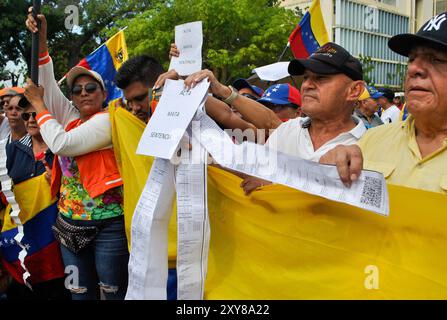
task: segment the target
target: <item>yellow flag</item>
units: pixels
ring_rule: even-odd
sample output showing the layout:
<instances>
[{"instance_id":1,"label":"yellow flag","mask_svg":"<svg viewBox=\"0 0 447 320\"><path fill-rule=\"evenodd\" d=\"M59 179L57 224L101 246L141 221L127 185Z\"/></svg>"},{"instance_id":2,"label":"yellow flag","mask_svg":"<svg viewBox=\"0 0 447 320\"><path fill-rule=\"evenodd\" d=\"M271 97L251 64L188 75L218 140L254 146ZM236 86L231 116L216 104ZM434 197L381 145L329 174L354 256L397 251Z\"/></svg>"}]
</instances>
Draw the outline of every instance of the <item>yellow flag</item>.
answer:
<instances>
[{"instance_id":1,"label":"yellow flag","mask_svg":"<svg viewBox=\"0 0 447 320\"><path fill-rule=\"evenodd\" d=\"M128 60L128 54L127 47L125 39L124 30L121 30L113 36L107 40L105 44L112 58L115 69L118 70L125 61Z\"/></svg>"},{"instance_id":2,"label":"yellow flag","mask_svg":"<svg viewBox=\"0 0 447 320\"><path fill-rule=\"evenodd\" d=\"M278 185L267 186L247 197L240 187L241 179L223 170L209 167L208 203L211 229L211 237L208 272L205 290L205 298L210 299L447 299L447 259L444 254L447 243L447 197L441 194L394 186L389 186L391 212L388 218L344 204L331 201ZM131 216L148 175L152 159L134 154L145 125L123 109L112 109L113 141L124 182L126 226L129 235ZM175 220L171 220L169 239L169 254L171 268L175 262L175 251L176 241Z\"/></svg>"},{"instance_id":3,"label":"yellow flag","mask_svg":"<svg viewBox=\"0 0 447 320\"><path fill-rule=\"evenodd\" d=\"M112 127L112 138L116 160L124 183L124 209L125 227L129 250L131 243L131 224L134 211L149 174L153 162L153 158L136 154L138 144L146 124L131 114L123 108L116 107L116 100L109 103L109 110ZM174 206L169 228L169 264L170 268L174 268L176 263L176 244L177 240L176 225L176 206Z\"/></svg>"}]
</instances>

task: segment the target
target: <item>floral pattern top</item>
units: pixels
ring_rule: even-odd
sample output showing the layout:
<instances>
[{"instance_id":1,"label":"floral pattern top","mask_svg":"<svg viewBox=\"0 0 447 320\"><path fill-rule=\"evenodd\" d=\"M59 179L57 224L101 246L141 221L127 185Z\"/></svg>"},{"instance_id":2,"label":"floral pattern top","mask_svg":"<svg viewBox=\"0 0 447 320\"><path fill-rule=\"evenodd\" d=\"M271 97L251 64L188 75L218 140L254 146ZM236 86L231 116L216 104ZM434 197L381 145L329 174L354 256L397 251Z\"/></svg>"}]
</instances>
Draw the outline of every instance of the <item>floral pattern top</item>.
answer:
<instances>
[{"instance_id":1,"label":"floral pattern top","mask_svg":"<svg viewBox=\"0 0 447 320\"><path fill-rule=\"evenodd\" d=\"M64 157L59 157L59 162L61 166L62 174L61 186L60 190L59 209L60 213L66 217L75 220L98 220L116 217L123 214L123 188L122 186L111 189L107 191L103 194L92 199L81 183L78 167L74 158Z\"/></svg>"}]
</instances>

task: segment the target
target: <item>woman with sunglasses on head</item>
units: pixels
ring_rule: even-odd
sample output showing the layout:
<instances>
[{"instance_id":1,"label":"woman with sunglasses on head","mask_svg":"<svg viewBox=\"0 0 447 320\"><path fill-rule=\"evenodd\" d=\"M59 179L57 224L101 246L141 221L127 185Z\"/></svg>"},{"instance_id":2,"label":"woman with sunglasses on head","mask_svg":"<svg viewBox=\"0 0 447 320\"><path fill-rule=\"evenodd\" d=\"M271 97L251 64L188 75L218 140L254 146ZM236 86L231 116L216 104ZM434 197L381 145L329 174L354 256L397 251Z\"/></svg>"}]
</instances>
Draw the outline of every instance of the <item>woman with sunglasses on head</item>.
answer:
<instances>
[{"instance_id":1,"label":"woman with sunglasses on head","mask_svg":"<svg viewBox=\"0 0 447 320\"><path fill-rule=\"evenodd\" d=\"M46 39L46 22L44 15L37 15L41 22L40 37L40 53L39 82L42 87L37 87L28 78L25 95L36 110L38 123L44 140L55 155L51 185L53 193L60 192L59 215L53 231L60 242L64 265L77 268L73 271L79 273L79 284L70 286L73 300L88 300L101 298L110 299L124 299L127 288L128 271L127 267L129 256L124 226L122 182L113 152L111 126L108 112L103 108L107 95L103 79L98 73L79 66L72 68L67 75L67 83L71 93L72 103L63 95L54 78L52 61L48 54ZM37 32L37 24L30 13L26 23L31 32Z\"/></svg>"},{"instance_id":2,"label":"woman with sunglasses on head","mask_svg":"<svg viewBox=\"0 0 447 320\"><path fill-rule=\"evenodd\" d=\"M57 198L50 196L50 182L51 173L50 166L53 161L53 155L42 138L36 119L37 112L21 94L12 98L9 107L15 107L20 109L20 122L24 123L26 134L19 140L9 140L6 146L6 153L7 157L6 166L9 177L13 180L15 197L22 211L19 216L24 224L24 237L21 242L28 247L28 256L25 263L31 275L28 281L32 284L33 291L24 285L22 277L23 270L18 261L19 246L15 243L4 244L8 240L16 233L17 227L10 218L10 212L5 212L5 222L1 231L0 240L3 244L1 250L5 267L14 280L11 284L7 293L8 299L53 300L60 300L69 299L70 295L64 284L64 268L59 247L53 235L52 228L57 216ZM30 196L35 197L34 201L30 201ZM40 161L35 158L41 156Z\"/></svg>"}]
</instances>

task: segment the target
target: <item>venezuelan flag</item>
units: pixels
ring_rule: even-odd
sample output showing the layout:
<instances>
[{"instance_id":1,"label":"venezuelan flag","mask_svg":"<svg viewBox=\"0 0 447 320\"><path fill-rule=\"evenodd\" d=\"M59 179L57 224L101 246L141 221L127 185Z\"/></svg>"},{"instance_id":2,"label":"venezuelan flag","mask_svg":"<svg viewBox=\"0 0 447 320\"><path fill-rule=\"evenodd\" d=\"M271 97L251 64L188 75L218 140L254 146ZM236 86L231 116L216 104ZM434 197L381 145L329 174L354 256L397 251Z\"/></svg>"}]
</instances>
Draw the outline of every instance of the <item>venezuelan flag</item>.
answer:
<instances>
[{"instance_id":1,"label":"venezuelan flag","mask_svg":"<svg viewBox=\"0 0 447 320\"><path fill-rule=\"evenodd\" d=\"M51 197L50 186L43 175L27 180L14 186L14 191L15 197L21 209L19 216L24 226L24 236L21 242L27 249L28 254L25 260L25 264L31 275L29 282L33 284L59 278L64 277L64 268L61 256L59 245L53 236L52 227L56 219L58 211L56 199ZM14 239L19 230L10 217L10 205L5 210L4 222L0 236L0 244L1 254L4 266L17 282L24 284L22 276L24 271L20 264L18 256L21 249Z\"/></svg>"},{"instance_id":2,"label":"venezuelan flag","mask_svg":"<svg viewBox=\"0 0 447 320\"><path fill-rule=\"evenodd\" d=\"M320 3L320 0L314 0L309 10L305 14L297 26L289 37L289 41L291 49L295 58L307 58L320 47L329 41L327 32L322 15Z\"/></svg>"},{"instance_id":3,"label":"venezuelan flag","mask_svg":"<svg viewBox=\"0 0 447 320\"><path fill-rule=\"evenodd\" d=\"M122 97L122 93L120 89L115 86L114 78L117 71L128 58L127 45L126 46L124 31L121 30L93 52L80 61L78 65L97 72L102 76L108 93L107 102Z\"/></svg>"}]
</instances>

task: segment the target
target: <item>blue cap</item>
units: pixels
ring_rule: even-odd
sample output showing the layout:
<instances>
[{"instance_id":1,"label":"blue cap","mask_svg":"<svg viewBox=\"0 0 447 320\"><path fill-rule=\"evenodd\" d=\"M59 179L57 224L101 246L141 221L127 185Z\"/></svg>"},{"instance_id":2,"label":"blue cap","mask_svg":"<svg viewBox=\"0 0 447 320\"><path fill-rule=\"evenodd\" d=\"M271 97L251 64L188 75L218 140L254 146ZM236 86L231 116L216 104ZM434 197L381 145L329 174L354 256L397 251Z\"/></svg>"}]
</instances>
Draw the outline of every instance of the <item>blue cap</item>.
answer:
<instances>
[{"instance_id":1,"label":"blue cap","mask_svg":"<svg viewBox=\"0 0 447 320\"><path fill-rule=\"evenodd\" d=\"M252 90L254 92L260 97L263 95L264 91L260 88L256 86L249 84L249 83L246 79L240 78L236 80L235 80L232 85L235 89L239 91L240 90L243 88L248 88Z\"/></svg>"},{"instance_id":2,"label":"blue cap","mask_svg":"<svg viewBox=\"0 0 447 320\"><path fill-rule=\"evenodd\" d=\"M301 96L299 90L289 84L277 84L269 87L265 92L262 97L263 98L258 99L258 102L267 102L279 105L293 104L299 107L301 106Z\"/></svg>"},{"instance_id":3,"label":"blue cap","mask_svg":"<svg viewBox=\"0 0 447 320\"><path fill-rule=\"evenodd\" d=\"M384 94L383 92L379 92L374 86L367 86L367 89L369 93L371 98L376 99L377 99L383 96Z\"/></svg>"}]
</instances>

